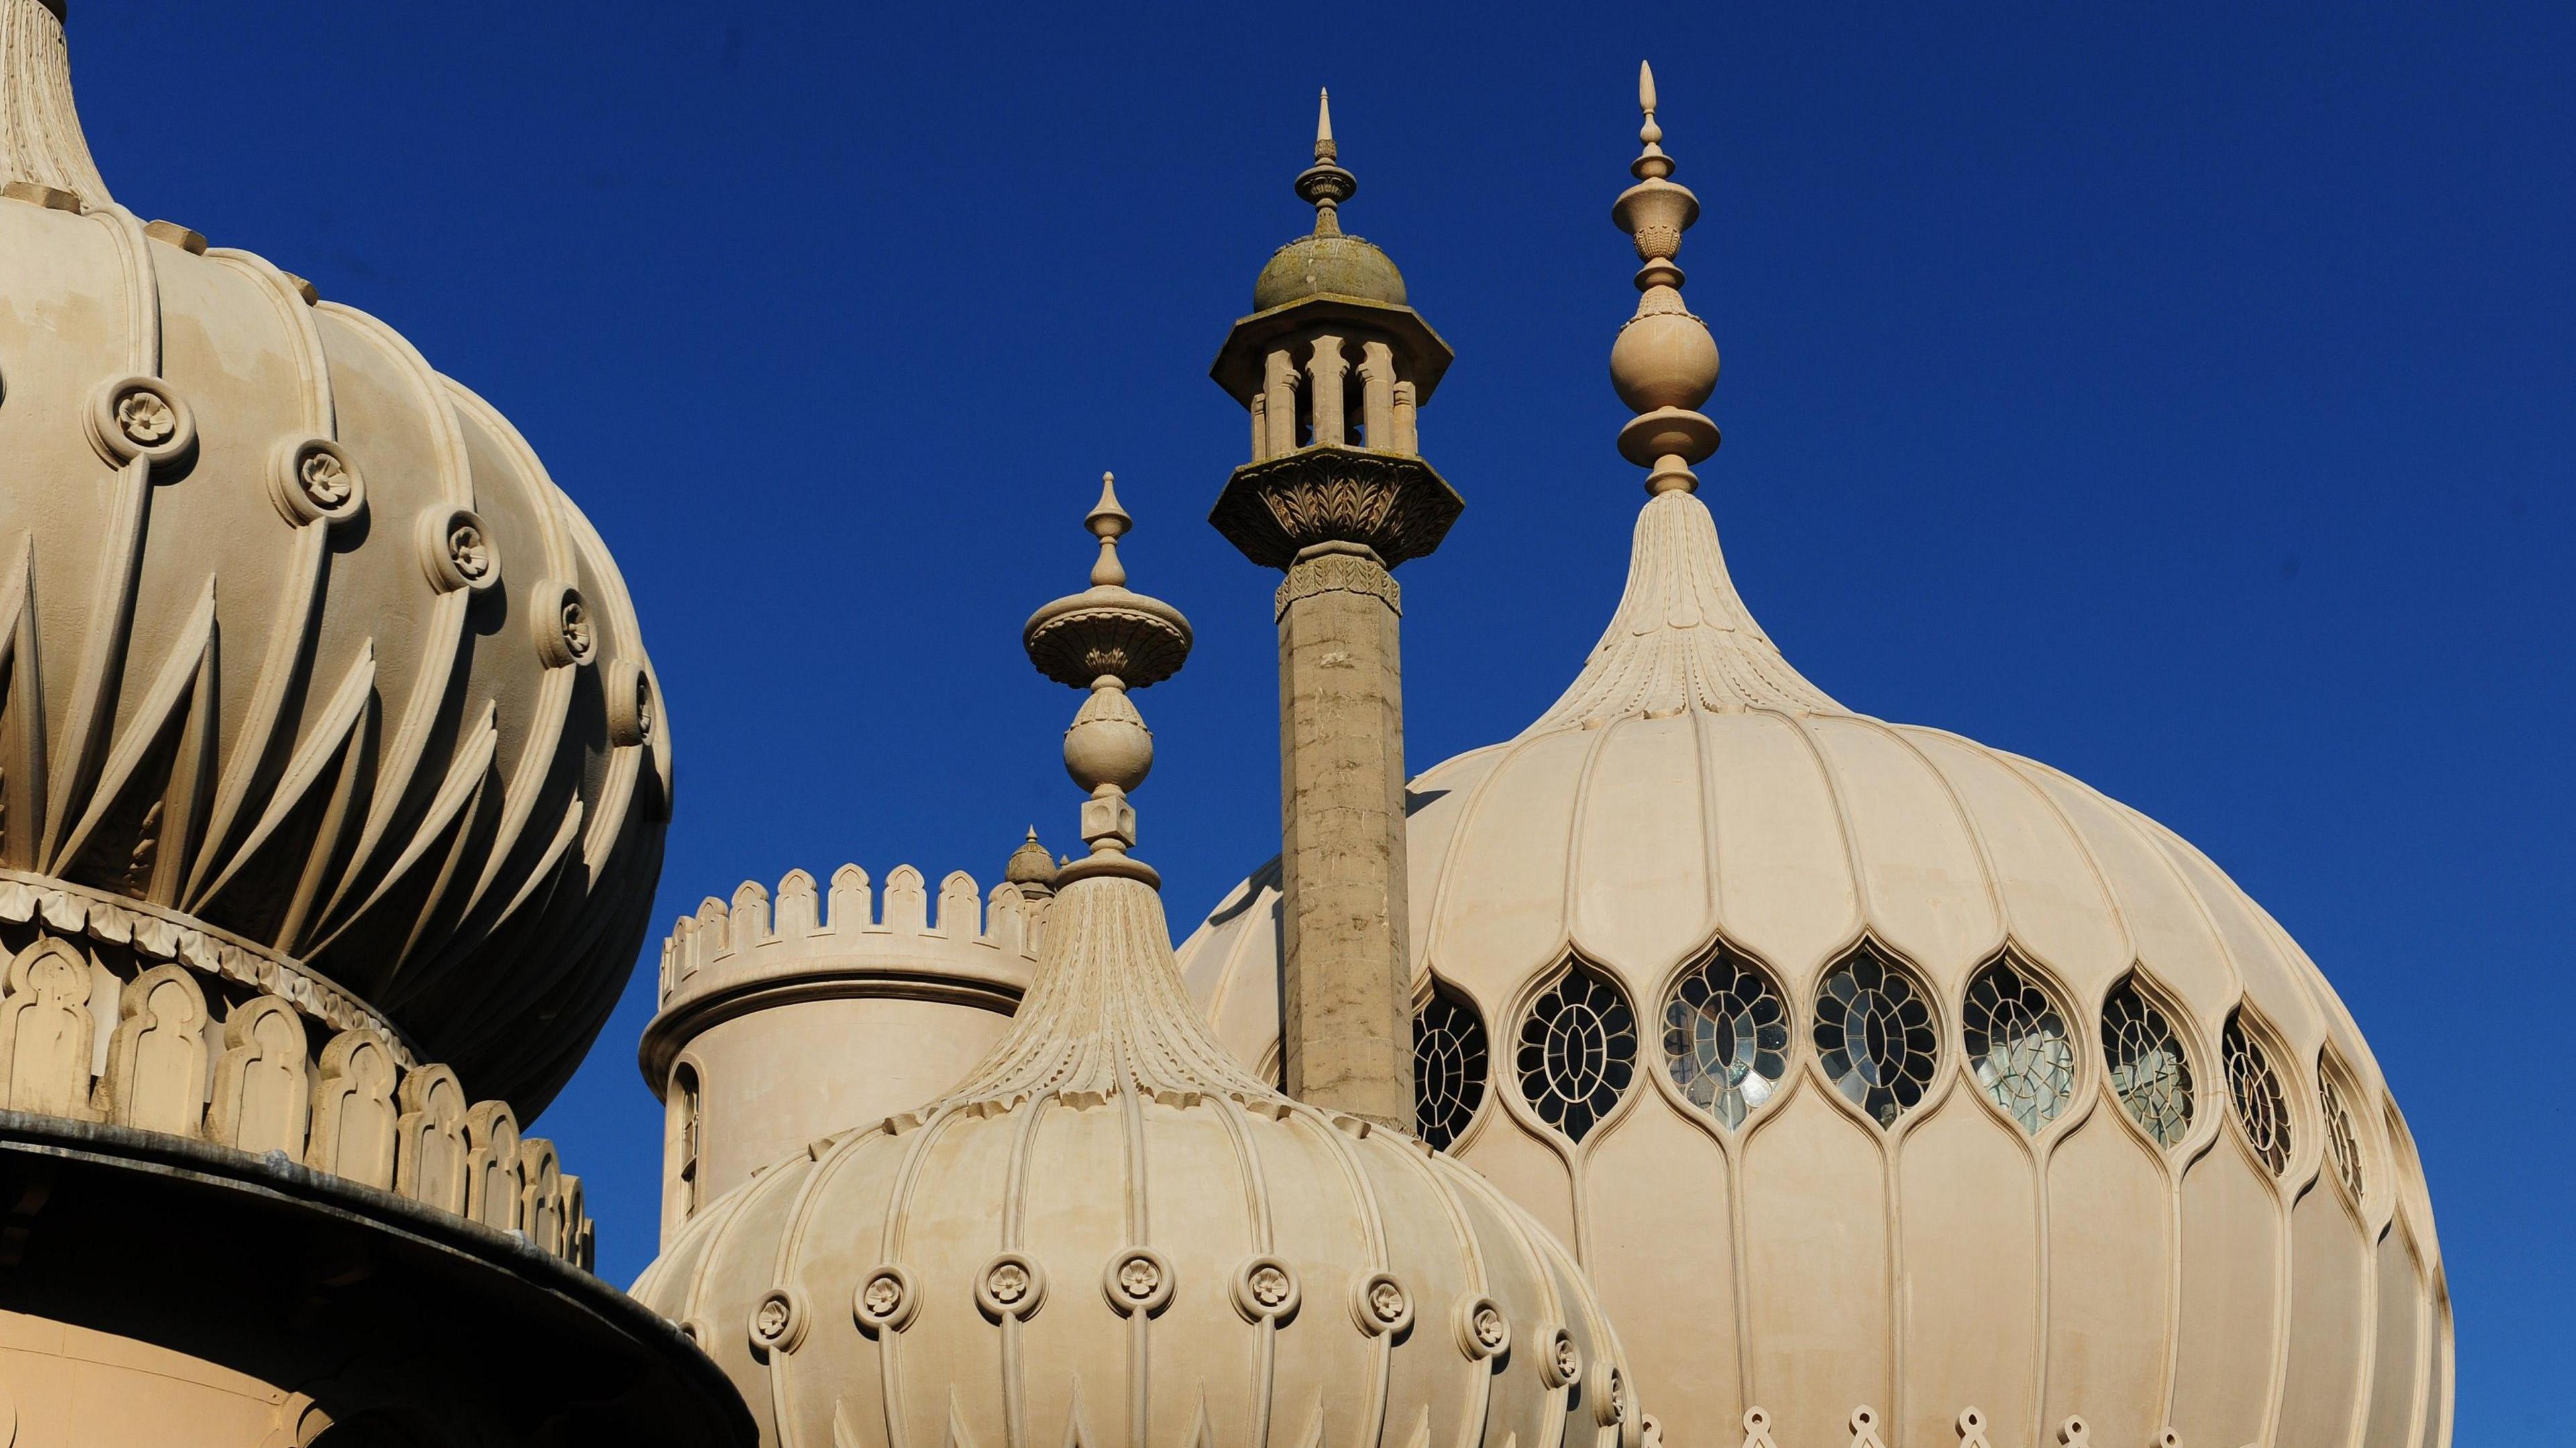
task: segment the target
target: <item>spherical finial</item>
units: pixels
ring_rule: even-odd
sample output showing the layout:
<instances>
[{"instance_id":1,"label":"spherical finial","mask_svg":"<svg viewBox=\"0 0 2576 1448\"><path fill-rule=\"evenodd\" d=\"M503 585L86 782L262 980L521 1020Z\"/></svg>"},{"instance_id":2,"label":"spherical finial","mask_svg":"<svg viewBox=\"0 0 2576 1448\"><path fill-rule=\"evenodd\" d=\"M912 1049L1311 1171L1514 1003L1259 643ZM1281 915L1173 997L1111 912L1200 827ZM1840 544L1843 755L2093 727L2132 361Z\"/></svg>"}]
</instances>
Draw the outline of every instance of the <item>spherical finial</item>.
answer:
<instances>
[{"instance_id":1,"label":"spherical finial","mask_svg":"<svg viewBox=\"0 0 2576 1448\"><path fill-rule=\"evenodd\" d=\"M1622 455L1650 469L1649 492L1697 487L1690 465L1711 456L1720 442L1717 427L1696 410L1712 392L1719 375L1720 354L1704 323L1689 311L1679 292L1685 276L1674 262L1685 230L1699 217L1699 202L1689 189L1669 180L1675 164L1659 145L1663 133L1655 118L1659 98L1650 65L1641 62L1639 81L1643 151L1630 168L1637 181L1614 203L1613 221L1630 236L1643 265L1634 278L1641 295L1636 313L1621 331L1611 354L1612 381L1623 402L1640 414L1621 434Z\"/></svg>"},{"instance_id":2,"label":"spherical finial","mask_svg":"<svg viewBox=\"0 0 2576 1448\"><path fill-rule=\"evenodd\" d=\"M1116 543L1132 526L1132 519L1119 504L1114 491L1114 474L1103 471L1101 498L1084 520L1086 528L1099 540L1101 551L1090 574L1090 582L1097 587L1122 586L1126 580L1125 570L1116 553Z\"/></svg>"},{"instance_id":3,"label":"spherical finial","mask_svg":"<svg viewBox=\"0 0 2576 1448\"><path fill-rule=\"evenodd\" d=\"M1356 194L1357 182L1355 175L1337 163L1338 149L1332 133L1328 91L1319 92L1319 107L1313 164L1295 179L1295 192L1317 209L1316 236L1340 236L1337 213L1338 204Z\"/></svg>"}]
</instances>

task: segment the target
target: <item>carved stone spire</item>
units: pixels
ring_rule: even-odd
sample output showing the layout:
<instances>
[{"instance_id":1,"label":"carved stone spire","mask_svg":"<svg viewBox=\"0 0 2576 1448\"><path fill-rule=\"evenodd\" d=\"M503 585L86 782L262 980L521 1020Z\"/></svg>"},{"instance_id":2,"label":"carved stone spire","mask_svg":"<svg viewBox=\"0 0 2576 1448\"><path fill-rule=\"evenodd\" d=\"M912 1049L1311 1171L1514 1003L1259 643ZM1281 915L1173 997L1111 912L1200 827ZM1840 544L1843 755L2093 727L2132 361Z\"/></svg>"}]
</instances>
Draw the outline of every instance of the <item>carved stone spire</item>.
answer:
<instances>
[{"instance_id":1,"label":"carved stone spire","mask_svg":"<svg viewBox=\"0 0 2576 1448\"><path fill-rule=\"evenodd\" d=\"M102 206L111 200L86 144L72 93L60 0L0 0L0 184L12 198L58 204Z\"/></svg>"},{"instance_id":2,"label":"carved stone spire","mask_svg":"<svg viewBox=\"0 0 2576 1448\"><path fill-rule=\"evenodd\" d=\"M1027 651L1042 675L1090 692L1064 737L1064 761L1071 777L1090 795L1081 810L1081 833L1092 853L1061 868L1054 881L1058 888L1094 876L1115 875L1159 887L1158 873L1126 853L1135 845L1135 811L1126 798L1149 774L1153 753L1152 736L1127 694L1169 677L1181 668L1193 641L1186 618L1164 602L1128 590L1116 547L1133 522L1114 497L1114 478L1104 472L1101 498L1084 521L1100 545L1087 591L1049 602L1032 616L1023 632Z\"/></svg>"},{"instance_id":3,"label":"carved stone spire","mask_svg":"<svg viewBox=\"0 0 2576 1448\"><path fill-rule=\"evenodd\" d=\"M1618 395L1639 415L1622 429L1619 444L1623 457L1651 470L1645 485L1650 493L1697 488L1692 466L1713 454L1721 439L1715 423L1696 410L1710 395L1719 376L1720 356L1704 322L1688 310L1679 292L1685 275L1674 262L1685 230L1699 218L1699 202L1689 189L1669 180L1675 163L1659 146L1663 133L1656 121L1657 98L1651 67L1641 62L1638 96L1645 118L1639 135L1644 148L1629 169L1638 181L1614 202L1613 221L1630 235L1642 265L1634 281L1642 294L1636 312L1614 343L1610 369Z\"/></svg>"},{"instance_id":4,"label":"carved stone spire","mask_svg":"<svg viewBox=\"0 0 2576 1448\"><path fill-rule=\"evenodd\" d=\"M1690 464L1704 460L1718 445L1717 428L1695 408L1713 391L1720 360L1707 328L1681 302L1682 271L1672 260L1699 207L1691 192L1669 180L1674 161L1661 149L1652 70L1640 66L1643 151L1630 168L1637 181L1614 205L1614 220L1633 237L1643 264L1636 276L1642 300L1613 345L1611 369L1620 397L1641 414L1621 431L1620 449L1633 462L1649 468L1648 499L1635 525L1630 573L1618 610L1574 683L1523 735L1602 726L1621 719L1666 717L1692 710L1723 713L1763 710L1805 715L1847 712L1788 663L1738 596Z\"/></svg>"},{"instance_id":5,"label":"carved stone spire","mask_svg":"<svg viewBox=\"0 0 2576 1448\"><path fill-rule=\"evenodd\" d=\"M1332 132L1328 90L1319 91L1319 110L1313 156L1314 164L1295 178L1296 193L1316 208L1315 236L1341 236L1337 205L1355 195L1358 183L1354 174L1337 163L1338 149Z\"/></svg>"}]
</instances>

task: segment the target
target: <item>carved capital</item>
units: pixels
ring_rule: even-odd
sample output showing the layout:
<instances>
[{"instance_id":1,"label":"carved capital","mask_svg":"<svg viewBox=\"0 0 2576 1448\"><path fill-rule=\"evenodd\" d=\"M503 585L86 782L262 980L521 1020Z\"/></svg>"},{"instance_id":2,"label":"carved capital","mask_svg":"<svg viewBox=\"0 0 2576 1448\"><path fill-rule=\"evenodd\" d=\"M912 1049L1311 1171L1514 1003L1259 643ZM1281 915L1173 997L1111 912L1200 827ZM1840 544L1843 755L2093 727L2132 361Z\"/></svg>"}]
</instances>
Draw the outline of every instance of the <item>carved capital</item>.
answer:
<instances>
[{"instance_id":1,"label":"carved capital","mask_svg":"<svg viewBox=\"0 0 2576 1448\"><path fill-rule=\"evenodd\" d=\"M1237 468L1209 517L1212 525L1256 564L1288 570L1301 550L1319 543L1348 542L1370 547L1391 567L1435 550L1464 507L1463 499L1426 461L1408 455L1336 446L1316 446Z\"/></svg>"},{"instance_id":2,"label":"carved capital","mask_svg":"<svg viewBox=\"0 0 2576 1448\"><path fill-rule=\"evenodd\" d=\"M1351 554L1331 553L1294 562L1275 594L1275 619L1284 618L1292 603L1327 592L1347 592L1379 598L1391 612L1401 617L1400 586L1383 567L1367 558Z\"/></svg>"}]
</instances>

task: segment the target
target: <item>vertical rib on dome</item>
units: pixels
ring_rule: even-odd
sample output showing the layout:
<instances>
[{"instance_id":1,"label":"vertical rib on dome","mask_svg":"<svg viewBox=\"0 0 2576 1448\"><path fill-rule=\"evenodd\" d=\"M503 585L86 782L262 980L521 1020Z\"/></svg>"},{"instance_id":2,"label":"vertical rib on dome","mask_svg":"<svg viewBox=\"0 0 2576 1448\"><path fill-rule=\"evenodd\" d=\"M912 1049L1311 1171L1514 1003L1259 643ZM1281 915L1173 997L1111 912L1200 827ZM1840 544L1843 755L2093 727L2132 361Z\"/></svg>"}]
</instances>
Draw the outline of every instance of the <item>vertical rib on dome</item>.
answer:
<instances>
[{"instance_id":1,"label":"vertical rib on dome","mask_svg":"<svg viewBox=\"0 0 2576 1448\"><path fill-rule=\"evenodd\" d=\"M1693 708L1722 713L1771 708L1797 713L1848 712L1790 665L1748 612L1728 573L1712 517L1694 492L1673 489L1650 498L1636 522L1630 573L1618 611L1575 682L1521 737L1569 728L1593 728L1622 718L1670 716Z\"/></svg>"},{"instance_id":2,"label":"vertical rib on dome","mask_svg":"<svg viewBox=\"0 0 2576 1448\"><path fill-rule=\"evenodd\" d=\"M0 183L29 182L73 193L94 207L111 200L86 144L71 90L63 23L57 8L31 0L0 0Z\"/></svg>"}]
</instances>

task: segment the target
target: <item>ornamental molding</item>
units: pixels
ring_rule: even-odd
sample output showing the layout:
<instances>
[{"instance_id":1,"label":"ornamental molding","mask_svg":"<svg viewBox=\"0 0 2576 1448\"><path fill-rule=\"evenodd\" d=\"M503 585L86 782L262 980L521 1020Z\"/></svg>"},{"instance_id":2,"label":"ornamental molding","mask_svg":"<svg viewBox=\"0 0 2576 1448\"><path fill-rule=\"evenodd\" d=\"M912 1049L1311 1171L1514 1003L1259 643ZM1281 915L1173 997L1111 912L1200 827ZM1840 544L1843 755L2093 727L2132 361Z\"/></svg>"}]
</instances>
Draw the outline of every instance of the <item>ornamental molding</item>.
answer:
<instances>
[{"instance_id":1,"label":"ornamental molding","mask_svg":"<svg viewBox=\"0 0 2576 1448\"><path fill-rule=\"evenodd\" d=\"M1328 445L1305 448L1236 469L1211 514L1210 523L1257 565L1288 570L1303 549L1322 543L1357 543L1375 551L1388 568L1435 551L1464 508L1464 500L1426 461L1410 455Z\"/></svg>"},{"instance_id":2,"label":"ornamental molding","mask_svg":"<svg viewBox=\"0 0 2576 1448\"><path fill-rule=\"evenodd\" d=\"M129 949L142 960L179 962L203 974L285 999L305 1016L337 1030L366 1029L382 1036L398 1063L408 1070L421 1060L405 1035L388 1019L299 960L211 926L181 912L29 872L0 868L0 923L34 924L56 933Z\"/></svg>"},{"instance_id":3,"label":"ornamental molding","mask_svg":"<svg viewBox=\"0 0 2576 1448\"><path fill-rule=\"evenodd\" d=\"M1385 568L1367 558L1345 553L1330 553L1294 562L1274 596L1274 619L1284 619L1292 604L1330 592L1344 592L1377 598L1396 616L1402 617L1400 586Z\"/></svg>"}]
</instances>

